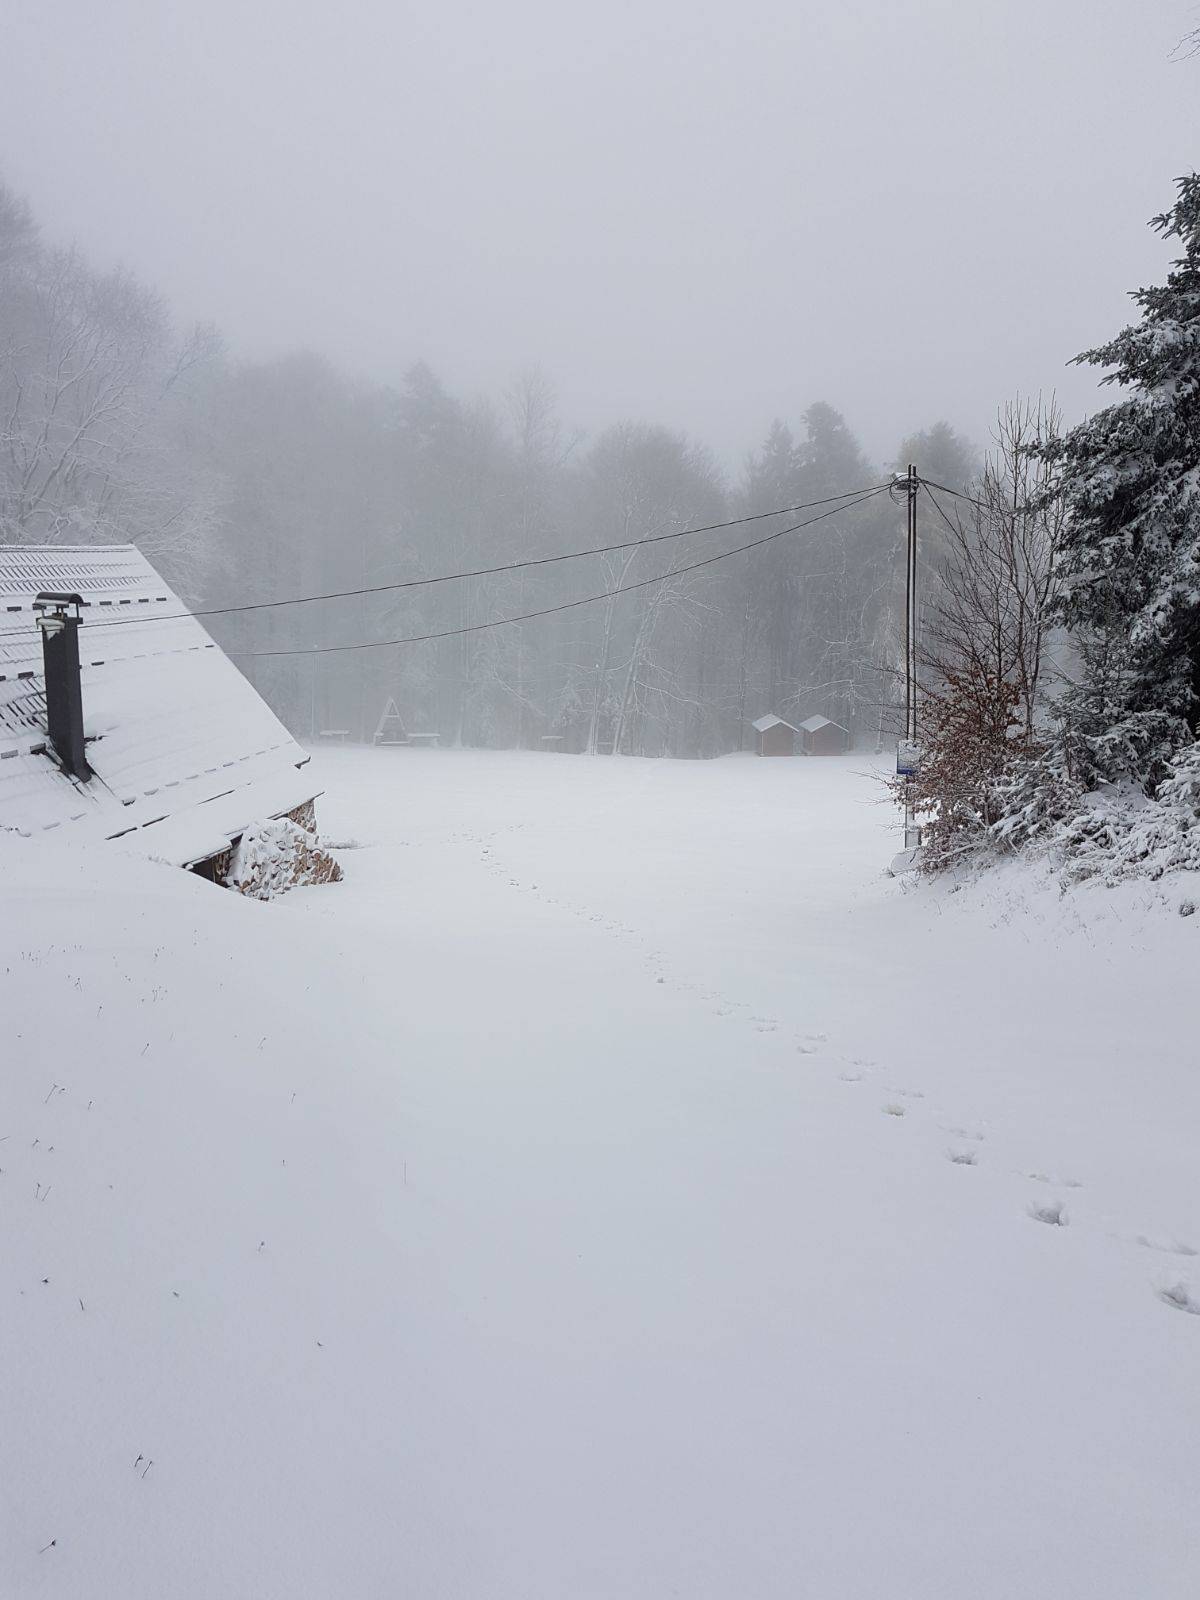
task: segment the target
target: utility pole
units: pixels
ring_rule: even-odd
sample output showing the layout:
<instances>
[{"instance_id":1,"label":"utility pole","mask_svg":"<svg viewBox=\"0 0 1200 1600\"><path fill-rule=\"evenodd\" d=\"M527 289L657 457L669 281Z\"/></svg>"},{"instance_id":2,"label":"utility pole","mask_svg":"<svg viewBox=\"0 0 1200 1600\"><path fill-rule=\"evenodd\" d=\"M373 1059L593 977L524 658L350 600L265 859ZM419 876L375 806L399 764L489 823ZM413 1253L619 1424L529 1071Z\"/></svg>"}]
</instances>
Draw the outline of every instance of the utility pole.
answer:
<instances>
[{"instance_id":1,"label":"utility pole","mask_svg":"<svg viewBox=\"0 0 1200 1600\"><path fill-rule=\"evenodd\" d=\"M917 497L919 479L914 465L909 463L907 481L907 575L906 643L907 647L906 678L906 700L907 704L906 737L913 743L917 743L917 690L918 668L917 643L918 630L917 557Z\"/></svg>"},{"instance_id":2,"label":"utility pole","mask_svg":"<svg viewBox=\"0 0 1200 1600\"><path fill-rule=\"evenodd\" d=\"M907 517L904 641L905 657L905 731L897 753L897 773L905 782L904 849L915 850L921 844L921 831L915 820L912 798L913 781L917 774L919 761L918 730L918 545L917 502L920 480L914 465L909 463L906 478L898 480L897 487L903 487L906 494Z\"/></svg>"}]
</instances>

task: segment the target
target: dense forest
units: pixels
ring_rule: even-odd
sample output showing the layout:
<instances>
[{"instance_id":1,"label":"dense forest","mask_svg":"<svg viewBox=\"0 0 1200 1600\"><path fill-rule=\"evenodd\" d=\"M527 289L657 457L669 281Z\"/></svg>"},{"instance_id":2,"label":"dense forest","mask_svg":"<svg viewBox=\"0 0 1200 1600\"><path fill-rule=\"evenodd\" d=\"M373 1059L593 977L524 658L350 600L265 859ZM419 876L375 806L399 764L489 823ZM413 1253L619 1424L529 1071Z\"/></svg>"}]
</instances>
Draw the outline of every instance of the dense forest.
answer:
<instances>
[{"instance_id":1,"label":"dense forest","mask_svg":"<svg viewBox=\"0 0 1200 1600\"><path fill-rule=\"evenodd\" d=\"M761 445L731 478L708 448L661 424L629 419L589 438L560 415L550 377L527 370L496 398L455 396L420 362L394 388L363 382L306 352L263 363L236 359L211 327L179 334L160 298L125 272L97 272L79 252L45 243L25 202L0 189L0 537L11 542L135 542L148 553L297 735L369 739L391 702L408 730L456 745L701 758L746 748L755 717L826 715L847 728L859 748L880 749L904 729L905 511L892 473L911 460L922 474L918 648L921 773L897 795L924 823L926 868L1049 841L1102 872L1194 863L1200 707L1197 362L1200 178L1192 174L1153 227L1183 249L1162 286L1135 292L1142 321L1078 359L1101 369L1125 396L1066 432L1052 399L1002 402L990 448L981 456L945 421L898 441L893 462L869 461L846 420L824 401L768 425Z\"/></svg>"},{"instance_id":2,"label":"dense forest","mask_svg":"<svg viewBox=\"0 0 1200 1600\"><path fill-rule=\"evenodd\" d=\"M391 698L408 726L455 744L706 757L744 746L749 720L770 711L791 719L823 712L872 745L898 729L903 513L885 491L835 507L812 503L880 485L910 457L939 482L963 485L976 471L971 447L944 422L897 444L895 464L868 460L843 416L817 399L797 418L770 422L761 446L731 479L707 448L662 424L630 419L588 438L560 415L551 378L532 369L494 398L455 396L420 362L392 388L360 381L307 352L260 364L237 359L211 327L180 334L160 298L125 272L97 272L80 252L44 241L27 203L0 190L0 537L6 542L137 542L194 607L207 610L351 589L376 593L210 618L212 632L296 733L369 737ZM385 586L618 544L583 559L405 589ZM478 625L566 605L554 614L490 629ZM690 537L663 537L747 518L757 519Z\"/></svg>"}]
</instances>

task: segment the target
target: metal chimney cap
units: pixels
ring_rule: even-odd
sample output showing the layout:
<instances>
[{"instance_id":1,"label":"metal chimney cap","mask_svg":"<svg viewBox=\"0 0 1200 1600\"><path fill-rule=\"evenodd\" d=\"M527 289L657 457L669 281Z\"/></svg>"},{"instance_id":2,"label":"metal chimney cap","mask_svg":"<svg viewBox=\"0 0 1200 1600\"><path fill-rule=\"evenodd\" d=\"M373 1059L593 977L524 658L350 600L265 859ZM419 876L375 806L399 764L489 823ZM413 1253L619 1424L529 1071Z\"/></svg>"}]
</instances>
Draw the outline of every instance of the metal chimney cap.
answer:
<instances>
[{"instance_id":1,"label":"metal chimney cap","mask_svg":"<svg viewBox=\"0 0 1200 1600\"><path fill-rule=\"evenodd\" d=\"M50 591L40 591L32 603L33 610L61 609L68 605L72 605L81 610L85 603L82 596L77 593L73 593Z\"/></svg>"}]
</instances>

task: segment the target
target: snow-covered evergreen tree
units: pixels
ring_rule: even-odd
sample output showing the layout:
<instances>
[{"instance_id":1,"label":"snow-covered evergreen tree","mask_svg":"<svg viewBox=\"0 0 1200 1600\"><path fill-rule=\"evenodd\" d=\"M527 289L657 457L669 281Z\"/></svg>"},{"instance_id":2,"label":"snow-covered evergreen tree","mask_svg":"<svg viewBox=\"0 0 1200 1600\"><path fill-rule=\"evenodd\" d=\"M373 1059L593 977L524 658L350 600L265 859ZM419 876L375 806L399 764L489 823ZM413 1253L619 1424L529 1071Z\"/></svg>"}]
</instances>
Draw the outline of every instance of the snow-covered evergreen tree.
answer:
<instances>
[{"instance_id":1,"label":"snow-covered evergreen tree","mask_svg":"<svg viewBox=\"0 0 1200 1600\"><path fill-rule=\"evenodd\" d=\"M1163 285L1134 292L1142 318L1109 343L1084 353L1076 360L1110 369L1103 380L1126 386L1130 394L1067 434L1056 451L1070 517L1062 563L1062 617L1087 642L1083 654L1085 680L1067 714L1092 757L1085 781L1130 775L1153 789L1178 745L1200 724L1200 173L1179 179L1177 203L1151 224L1165 237L1180 239L1183 250ZM1103 673L1110 655L1120 656L1120 672Z\"/></svg>"}]
</instances>

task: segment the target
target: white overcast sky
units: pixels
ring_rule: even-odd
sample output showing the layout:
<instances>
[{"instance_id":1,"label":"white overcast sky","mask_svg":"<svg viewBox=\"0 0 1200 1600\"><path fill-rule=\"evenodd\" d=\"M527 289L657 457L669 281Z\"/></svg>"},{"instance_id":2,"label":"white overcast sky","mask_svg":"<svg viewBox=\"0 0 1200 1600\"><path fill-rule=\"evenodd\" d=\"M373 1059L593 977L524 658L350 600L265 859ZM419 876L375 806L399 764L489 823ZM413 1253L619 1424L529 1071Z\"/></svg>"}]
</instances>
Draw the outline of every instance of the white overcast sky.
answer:
<instances>
[{"instance_id":1,"label":"white overcast sky","mask_svg":"<svg viewBox=\"0 0 1200 1600\"><path fill-rule=\"evenodd\" d=\"M793 419L818 397L839 406L876 456L891 456L901 433L943 416L982 441L998 401L1055 386L1073 417L1097 403L1093 378L1064 363L1129 320L1125 290L1162 277L1170 253L1144 224L1172 201L1172 178L1200 163L1200 60L1171 62L1171 47L1200 20L1194 0L854 0L518 0L476 5L453 0L0 0L0 173L33 202L48 233L131 267L166 294L181 318L218 321L234 352L263 357L302 345L361 373L391 381L422 356L457 390L498 393L517 369L539 363L556 381L567 417L591 430L624 415L686 428L734 465L777 413Z\"/></svg>"}]
</instances>

